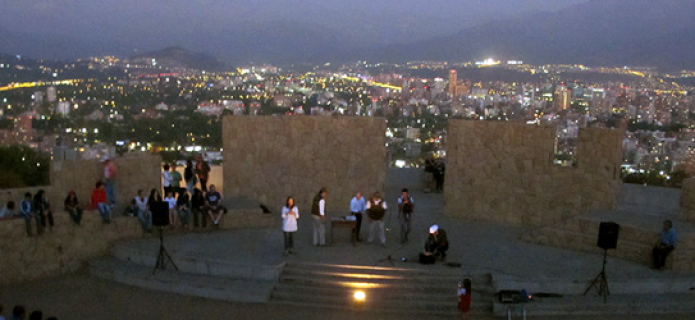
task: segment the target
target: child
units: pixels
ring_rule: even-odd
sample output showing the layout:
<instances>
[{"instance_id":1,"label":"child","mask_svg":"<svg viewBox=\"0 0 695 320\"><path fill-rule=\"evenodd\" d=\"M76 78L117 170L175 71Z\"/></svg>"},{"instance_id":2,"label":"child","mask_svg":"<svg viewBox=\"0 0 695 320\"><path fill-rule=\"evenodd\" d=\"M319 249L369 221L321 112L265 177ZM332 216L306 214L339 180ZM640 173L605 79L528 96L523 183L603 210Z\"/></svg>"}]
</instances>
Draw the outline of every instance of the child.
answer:
<instances>
[{"instance_id":1,"label":"child","mask_svg":"<svg viewBox=\"0 0 695 320\"><path fill-rule=\"evenodd\" d=\"M457 309L462 313L462 319L467 320L470 309L471 301L471 279L464 279L462 283L459 283L457 292L458 298L458 302Z\"/></svg>"},{"instance_id":2,"label":"child","mask_svg":"<svg viewBox=\"0 0 695 320\"><path fill-rule=\"evenodd\" d=\"M169 220L171 228L174 229L177 227L178 221L178 216L177 212L176 207L177 202L174 196L172 191L167 191L166 196L163 201L168 203L169 213Z\"/></svg>"}]
</instances>

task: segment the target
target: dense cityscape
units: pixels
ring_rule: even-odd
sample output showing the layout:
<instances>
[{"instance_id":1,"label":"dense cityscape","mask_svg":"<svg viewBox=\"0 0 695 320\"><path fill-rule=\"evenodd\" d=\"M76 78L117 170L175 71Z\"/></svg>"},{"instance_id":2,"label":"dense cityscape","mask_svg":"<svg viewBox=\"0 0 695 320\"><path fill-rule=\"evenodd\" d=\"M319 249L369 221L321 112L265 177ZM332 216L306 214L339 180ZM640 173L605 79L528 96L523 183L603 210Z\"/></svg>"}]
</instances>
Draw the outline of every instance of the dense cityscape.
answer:
<instances>
[{"instance_id":1,"label":"dense cityscape","mask_svg":"<svg viewBox=\"0 0 695 320\"><path fill-rule=\"evenodd\" d=\"M270 65L244 66L225 71L196 69L181 54L192 54L181 48L168 48L159 52L127 59L110 56L62 62L25 59L20 56L6 56L0 59L0 145L22 144L58 159L95 158L114 150L120 153L138 151L161 152L169 160L183 159L189 153L204 151L211 160L221 160L221 115L250 116L275 114L325 116L384 116L388 124L387 139L391 165L418 166L430 155L444 157L446 148L446 122L448 118L462 118L483 121L509 121L557 127L555 164L571 166L576 159L576 141L579 128L590 126L626 128L623 151L625 173L651 174L653 183L665 182L677 171L689 173L695 145L693 88L687 86L695 71L661 74L648 68L620 67L592 67L581 65L530 65L518 60L496 60L491 58L461 63L438 61L413 61L402 64L358 62L347 65L295 65L284 68Z\"/></svg>"}]
</instances>

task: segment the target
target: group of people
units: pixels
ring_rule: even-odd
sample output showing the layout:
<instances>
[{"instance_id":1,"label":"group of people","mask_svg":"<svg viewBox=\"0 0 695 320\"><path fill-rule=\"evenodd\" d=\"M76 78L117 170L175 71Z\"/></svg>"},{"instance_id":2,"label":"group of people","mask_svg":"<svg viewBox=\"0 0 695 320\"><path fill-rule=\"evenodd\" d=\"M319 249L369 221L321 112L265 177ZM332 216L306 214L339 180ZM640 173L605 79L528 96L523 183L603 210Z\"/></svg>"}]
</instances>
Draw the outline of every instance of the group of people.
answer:
<instances>
[{"instance_id":1,"label":"group of people","mask_svg":"<svg viewBox=\"0 0 695 320\"><path fill-rule=\"evenodd\" d=\"M211 168L201 155L197 155L195 165L191 159L187 160L183 175L178 171L175 163L164 165L161 174L164 198L157 187L150 190L149 196L145 197L144 190L138 190L137 195L132 199L130 207L126 209L127 214L138 217L144 230L150 232L153 225L163 226L168 225L171 229L182 228L206 228L209 220L214 228L219 226L228 210L222 204L222 195L216 190L215 185L207 185ZM200 183L200 188L195 187ZM186 184L182 187L182 182Z\"/></svg>"},{"instance_id":2,"label":"group of people","mask_svg":"<svg viewBox=\"0 0 695 320\"><path fill-rule=\"evenodd\" d=\"M18 206L12 199L12 194L8 193L8 199L5 205L0 211L0 219L21 218L25 220L26 232L30 237L34 234L33 230L36 229L36 234L41 235L46 228L53 228L55 224L53 214L48 197L43 189L39 189L33 197L30 192L26 192L23 199Z\"/></svg>"},{"instance_id":3,"label":"group of people","mask_svg":"<svg viewBox=\"0 0 695 320\"><path fill-rule=\"evenodd\" d=\"M27 316L27 311L25 307L21 305L15 305L12 311L12 314L9 320L43 320L43 312L39 310L34 311ZM0 305L0 320L4 320L6 319L3 315L4 310L2 305ZM45 320L57 320L57 317L49 317Z\"/></svg>"},{"instance_id":4,"label":"group of people","mask_svg":"<svg viewBox=\"0 0 695 320\"><path fill-rule=\"evenodd\" d=\"M369 199L364 198L360 191L350 200L349 207L350 211L356 222L353 232L353 236L357 242L361 242L360 233L365 214L369 222L369 230L367 241L373 244L376 240L382 246L386 246L385 221L388 204L382 197L380 192L374 192ZM311 211L313 230L313 246L326 246L325 234L326 224L326 205L328 192L327 188L321 188L312 201ZM400 226L400 243L408 242L411 229L411 223L415 207L415 202L407 188L403 188L397 200L398 210L398 218ZM293 254L293 235L297 230L297 220L299 216L299 212L292 197L288 197L282 209L282 228L284 235L284 254ZM448 247L448 241L444 231L434 224L424 248L429 253L441 258L445 258Z\"/></svg>"}]
</instances>

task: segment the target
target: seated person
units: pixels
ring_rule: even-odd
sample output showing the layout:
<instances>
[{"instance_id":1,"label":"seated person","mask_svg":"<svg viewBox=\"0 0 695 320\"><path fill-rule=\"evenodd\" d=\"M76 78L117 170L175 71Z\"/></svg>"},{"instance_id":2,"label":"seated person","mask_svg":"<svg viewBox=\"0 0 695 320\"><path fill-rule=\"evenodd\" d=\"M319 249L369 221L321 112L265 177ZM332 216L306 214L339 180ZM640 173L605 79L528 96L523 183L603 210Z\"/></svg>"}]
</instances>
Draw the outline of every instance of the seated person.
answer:
<instances>
[{"instance_id":1,"label":"seated person","mask_svg":"<svg viewBox=\"0 0 695 320\"><path fill-rule=\"evenodd\" d=\"M19 215L16 210L16 206L15 202L10 200L6 204L1 210L0 208L0 219L12 219L17 218L15 217Z\"/></svg>"},{"instance_id":2,"label":"seated person","mask_svg":"<svg viewBox=\"0 0 695 320\"><path fill-rule=\"evenodd\" d=\"M215 227L219 227L219 223L222 219L223 215L227 213L227 209L223 206L221 204L222 197L219 192L216 191L215 185L210 185L209 190L205 195L206 205L207 210L211 220L212 220Z\"/></svg>"},{"instance_id":3,"label":"seated person","mask_svg":"<svg viewBox=\"0 0 695 320\"><path fill-rule=\"evenodd\" d=\"M78 199L74 190L70 190L67 197L64 201L64 205L65 209L69 214L71 218L76 225L80 225L82 217L83 211L79 203Z\"/></svg>"},{"instance_id":4,"label":"seated person","mask_svg":"<svg viewBox=\"0 0 695 320\"><path fill-rule=\"evenodd\" d=\"M669 220L665 220L663 223L663 230L659 235L659 239L656 245L653 249L653 260L654 268L661 270L665 266L665 261L668 255L676 246L677 240L677 236L675 231L672 227L672 222Z\"/></svg>"},{"instance_id":5,"label":"seated person","mask_svg":"<svg viewBox=\"0 0 695 320\"><path fill-rule=\"evenodd\" d=\"M425 244L425 251L430 254L434 255L436 257L441 257L443 260L446 256L446 252L449 248L447 236L445 231L437 226L439 225L433 225L429 229L430 233L427 240Z\"/></svg>"}]
</instances>

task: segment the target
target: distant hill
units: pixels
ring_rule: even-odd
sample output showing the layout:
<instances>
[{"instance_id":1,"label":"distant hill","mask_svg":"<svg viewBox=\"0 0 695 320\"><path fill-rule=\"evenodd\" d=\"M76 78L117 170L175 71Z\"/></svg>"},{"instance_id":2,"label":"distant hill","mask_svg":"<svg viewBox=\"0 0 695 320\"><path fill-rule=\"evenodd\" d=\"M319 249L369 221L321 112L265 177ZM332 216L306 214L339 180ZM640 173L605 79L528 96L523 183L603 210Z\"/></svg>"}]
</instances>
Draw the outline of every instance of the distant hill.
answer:
<instances>
[{"instance_id":1,"label":"distant hill","mask_svg":"<svg viewBox=\"0 0 695 320\"><path fill-rule=\"evenodd\" d=\"M180 67L193 69L217 71L222 70L229 69L229 67L218 59L207 54L194 52L177 46L174 46L134 56L130 58L134 60L141 59L156 59L157 63L162 66L168 68L178 68Z\"/></svg>"},{"instance_id":2,"label":"distant hill","mask_svg":"<svg viewBox=\"0 0 695 320\"><path fill-rule=\"evenodd\" d=\"M592 65L621 65L654 66L669 70L695 67L695 59L691 58L695 48L695 1L667 0L594 0L553 13L540 14L506 21L498 21L466 29L450 36L402 45L389 46L374 54L374 59L400 61L422 59L457 61L467 61L492 56L501 58L518 59L538 64L551 63L582 63Z\"/></svg>"}]
</instances>

